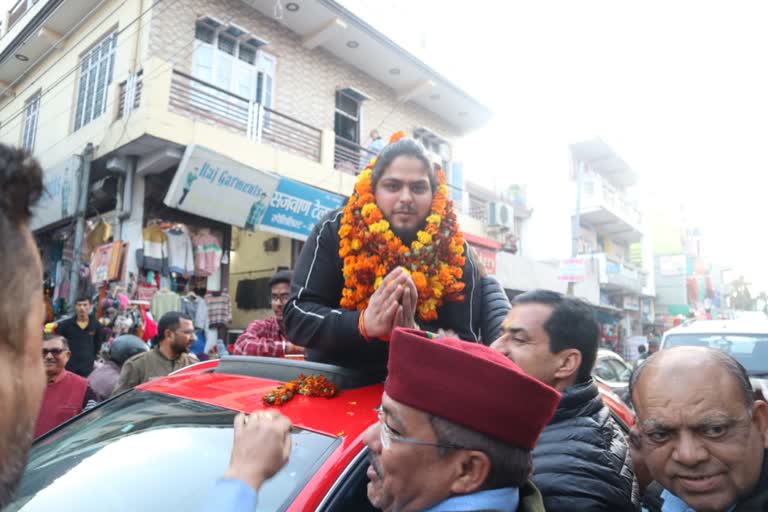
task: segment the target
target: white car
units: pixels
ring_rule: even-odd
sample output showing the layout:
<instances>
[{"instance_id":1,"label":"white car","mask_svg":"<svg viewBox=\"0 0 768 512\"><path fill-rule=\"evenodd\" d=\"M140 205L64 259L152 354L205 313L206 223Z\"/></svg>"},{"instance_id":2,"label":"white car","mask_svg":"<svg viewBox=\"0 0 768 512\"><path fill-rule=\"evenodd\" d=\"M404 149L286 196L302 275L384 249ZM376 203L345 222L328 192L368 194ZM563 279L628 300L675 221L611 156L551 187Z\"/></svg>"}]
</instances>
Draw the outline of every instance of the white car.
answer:
<instances>
[{"instance_id":1,"label":"white car","mask_svg":"<svg viewBox=\"0 0 768 512\"><path fill-rule=\"evenodd\" d=\"M746 368L755 391L762 390L763 394L768 393L768 322L762 321L736 320L713 320L709 321L697 321L666 331L662 337L660 350L677 346L705 346L721 349L735 358Z\"/></svg>"},{"instance_id":2,"label":"white car","mask_svg":"<svg viewBox=\"0 0 768 512\"><path fill-rule=\"evenodd\" d=\"M598 377L606 384L627 404L629 404L628 389L629 380L632 372L632 368L619 354L607 349L598 349L596 363L591 374Z\"/></svg>"}]
</instances>

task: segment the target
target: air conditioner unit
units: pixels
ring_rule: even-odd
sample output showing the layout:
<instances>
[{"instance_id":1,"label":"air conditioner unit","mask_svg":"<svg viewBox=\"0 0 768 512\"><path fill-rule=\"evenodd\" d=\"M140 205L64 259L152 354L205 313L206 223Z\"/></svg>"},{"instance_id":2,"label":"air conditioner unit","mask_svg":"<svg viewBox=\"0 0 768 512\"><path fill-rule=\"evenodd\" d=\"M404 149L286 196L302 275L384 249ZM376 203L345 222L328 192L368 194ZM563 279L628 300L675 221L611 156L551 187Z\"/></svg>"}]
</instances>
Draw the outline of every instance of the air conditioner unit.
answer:
<instances>
[{"instance_id":1,"label":"air conditioner unit","mask_svg":"<svg viewBox=\"0 0 768 512\"><path fill-rule=\"evenodd\" d=\"M498 226L505 229L514 230L514 212L513 207L505 203L497 202L488 202L488 223L492 226Z\"/></svg>"}]
</instances>

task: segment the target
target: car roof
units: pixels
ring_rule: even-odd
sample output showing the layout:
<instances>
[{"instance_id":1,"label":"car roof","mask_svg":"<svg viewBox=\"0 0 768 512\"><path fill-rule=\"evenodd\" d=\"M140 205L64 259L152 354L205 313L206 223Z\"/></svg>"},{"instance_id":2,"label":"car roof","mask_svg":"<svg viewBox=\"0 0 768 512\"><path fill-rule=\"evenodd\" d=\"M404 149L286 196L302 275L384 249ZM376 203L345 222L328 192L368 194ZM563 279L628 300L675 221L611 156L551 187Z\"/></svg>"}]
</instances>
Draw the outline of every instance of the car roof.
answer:
<instances>
[{"instance_id":1,"label":"car roof","mask_svg":"<svg viewBox=\"0 0 768 512\"><path fill-rule=\"evenodd\" d=\"M609 349L602 348L598 348L598 357L612 357L620 359L624 360L623 359L619 354Z\"/></svg>"},{"instance_id":2,"label":"car roof","mask_svg":"<svg viewBox=\"0 0 768 512\"><path fill-rule=\"evenodd\" d=\"M367 380L377 381L369 384L362 380L352 382L353 387L333 373L337 370L346 371L333 366L291 361L283 359L241 356L212 361L208 361L185 368L168 376L153 380L136 387L143 390L184 398L240 412L250 413L260 410L277 410L289 417L295 426L329 435L357 437L372 423L376 416L374 409L381 401L383 385L376 375ZM339 390L335 397L329 398L295 395L293 399L280 406L269 406L262 401L262 397L280 385L298 376L298 372L317 375L326 375L329 381L336 381ZM268 378L247 374L270 373L275 377L283 374L284 378Z\"/></svg>"},{"instance_id":3,"label":"car roof","mask_svg":"<svg viewBox=\"0 0 768 512\"><path fill-rule=\"evenodd\" d=\"M732 320L703 320L696 321L670 329L664 333L664 338L670 335L689 333L726 333L743 334L768 333L768 321Z\"/></svg>"}]
</instances>

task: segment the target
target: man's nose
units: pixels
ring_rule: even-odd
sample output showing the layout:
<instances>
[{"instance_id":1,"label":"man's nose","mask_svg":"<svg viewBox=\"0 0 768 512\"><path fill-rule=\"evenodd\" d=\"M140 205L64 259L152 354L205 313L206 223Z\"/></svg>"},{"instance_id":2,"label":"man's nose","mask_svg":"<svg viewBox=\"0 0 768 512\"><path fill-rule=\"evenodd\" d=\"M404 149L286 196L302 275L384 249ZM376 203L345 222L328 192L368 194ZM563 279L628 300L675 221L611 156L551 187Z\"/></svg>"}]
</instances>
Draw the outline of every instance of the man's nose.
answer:
<instances>
[{"instance_id":1,"label":"man's nose","mask_svg":"<svg viewBox=\"0 0 768 512\"><path fill-rule=\"evenodd\" d=\"M380 427L378 420L377 422L367 428L363 435L363 440L365 445L369 447L369 449L375 453L380 453L381 450L379 429Z\"/></svg>"},{"instance_id":2,"label":"man's nose","mask_svg":"<svg viewBox=\"0 0 768 512\"><path fill-rule=\"evenodd\" d=\"M706 461L709 457L709 453L705 444L695 435L689 432L683 431L680 435L674 448L672 455L672 459L684 466L695 466Z\"/></svg>"}]
</instances>

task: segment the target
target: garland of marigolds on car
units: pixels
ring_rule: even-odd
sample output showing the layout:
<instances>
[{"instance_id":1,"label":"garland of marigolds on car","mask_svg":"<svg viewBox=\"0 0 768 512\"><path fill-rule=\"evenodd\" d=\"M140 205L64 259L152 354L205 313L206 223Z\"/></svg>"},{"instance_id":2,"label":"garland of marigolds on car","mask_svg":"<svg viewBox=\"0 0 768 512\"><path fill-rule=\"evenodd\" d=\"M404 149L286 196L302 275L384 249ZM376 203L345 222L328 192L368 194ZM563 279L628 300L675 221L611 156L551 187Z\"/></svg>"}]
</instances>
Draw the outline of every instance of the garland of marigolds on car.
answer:
<instances>
[{"instance_id":1,"label":"garland of marigolds on car","mask_svg":"<svg viewBox=\"0 0 768 512\"><path fill-rule=\"evenodd\" d=\"M425 321L437 320L437 309L446 301L460 301L464 299L463 292L464 239L460 231L452 203L449 199L445 173L438 166L435 171L436 185L429 214L423 229L418 231L416 239L408 247L393 232L376 203L372 187L372 169L375 162L375 157L360 174L352 194L344 210L339 231L340 241L339 255L343 260L343 275L345 283L340 304L343 308L361 310L366 309L370 297L390 271L399 266L409 272L418 291L417 313L419 318ZM403 132L398 132L390 138L391 143L403 137Z\"/></svg>"},{"instance_id":2,"label":"garland of marigolds on car","mask_svg":"<svg viewBox=\"0 0 768 512\"><path fill-rule=\"evenodd\" d=\"M295 394L314 397L325 397L329 398L335 396L337 390L335 384L327 381L326 377L322 375L318 376L311 375L307 376L300 374L299 378L288 382L276 388L262 397L262 401L267 405L280 405L292 399Z\"/></svg>"}]
</instances>

